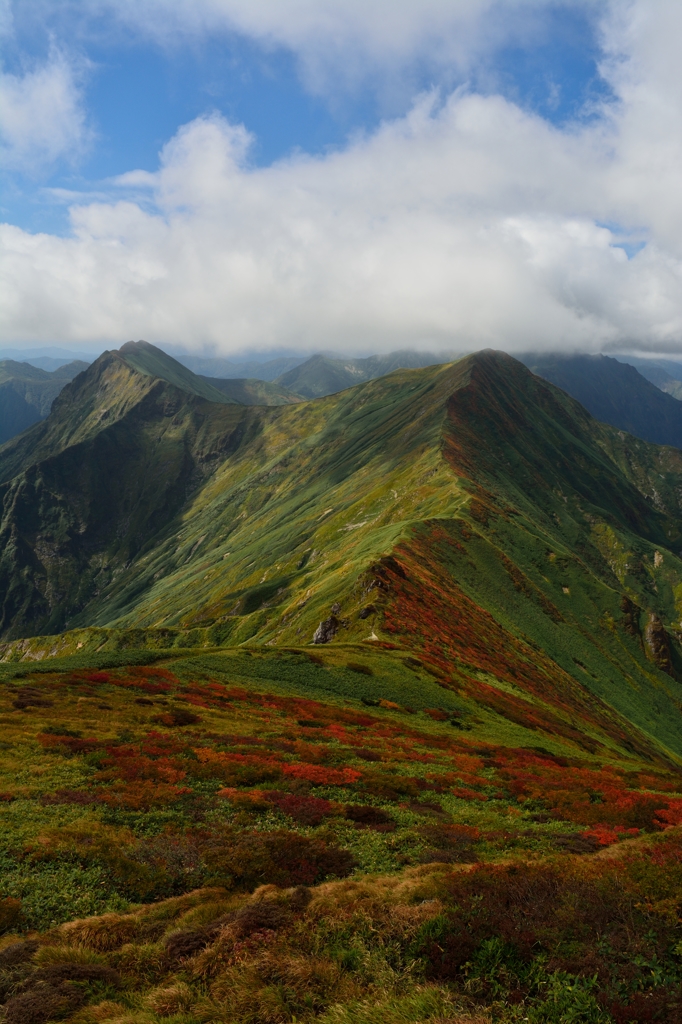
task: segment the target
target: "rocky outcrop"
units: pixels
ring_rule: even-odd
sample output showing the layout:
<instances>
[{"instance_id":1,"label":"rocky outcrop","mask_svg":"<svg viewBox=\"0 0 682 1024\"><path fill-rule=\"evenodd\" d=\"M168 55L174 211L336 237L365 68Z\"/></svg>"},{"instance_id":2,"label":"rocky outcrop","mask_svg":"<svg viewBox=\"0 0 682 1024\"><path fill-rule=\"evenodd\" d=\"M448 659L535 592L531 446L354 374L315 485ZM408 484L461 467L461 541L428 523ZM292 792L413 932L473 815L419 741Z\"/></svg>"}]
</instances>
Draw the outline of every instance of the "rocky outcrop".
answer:
<instances>
[{"instance_id":1,"label":"rocky outcrop","mask_svg":"<svg viewBox=\"0 0 682 1024\"><path fill-rule=\"evenodd\" d=\"M645 629L644 638L647 652L659 669L674 677L671 640L661 620L651 612Z\"/></svg>"},{"instance_id":2,"label":"rocky outcrop","mask_svg":"<svg viewBox=\"0 0 682 1024\"><path fill-rule=\"evenodd\" d=\"M640 617L642 609L627 596L623 595L620 604L620 608L623 614L622 624L625 631L632 637L640 636Z\"/></svg>"},{"instance_id":3,"label":"rocky outcrop","mask_svg":"<svg viewBox=\"0 0 682 1024\"><path fill-rule=\"evenodd\" d=\"M320 622L313 636L313 644L325 644L331 641L337 633L340 624L337 616L333 614L328 618Z\"/></svg>"}]
</instances>

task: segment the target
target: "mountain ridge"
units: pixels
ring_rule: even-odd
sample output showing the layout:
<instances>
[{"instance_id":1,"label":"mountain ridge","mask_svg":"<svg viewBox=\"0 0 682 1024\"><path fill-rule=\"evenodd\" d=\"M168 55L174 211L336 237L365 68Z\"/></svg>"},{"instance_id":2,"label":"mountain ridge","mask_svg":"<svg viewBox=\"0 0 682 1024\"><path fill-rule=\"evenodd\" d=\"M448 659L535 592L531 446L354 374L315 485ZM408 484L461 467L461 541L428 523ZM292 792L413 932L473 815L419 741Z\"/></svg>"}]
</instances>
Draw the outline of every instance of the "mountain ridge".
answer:
<instances>
[{"instance_id":1,"label":"mountain ridge","mask_svg":"<svg viewBox=\"0 0 682 1024\"><path fill-rule=\"evenodd\" d=\"M536 354L526 354L518 357L533 372L561 388L578 400L595 418L650 442L682 448L682 404L670 394L666 393L640 373L636 367L607 356Z\"/></svg>"},{"instance_id":2,"label":"mountain ridge","mask_svg":"<svg viewBox=\"0 0 682 1024\"><path fill-rule=\"evenodd\" d=\"M143 347L140 360L108 352L63 390L48 419L0 449L0 711L4 735L0 750L0 1002L12 1024L70 1014L69 1021L319 1020L323 1024L488 1020L585 1020L597 1024L676 1019L680 989L678 907L682 834L682 450L651 444L595 420L577 401L502 352L484 351L449 364L396 371L326 397L275 407L212 402L196 392L195 383Z\"/></svg>"},{"instance_id":3,"label":"mountain ridge","mask_svg":"<svg viewBox=\"0 0 682 1024\"><path fill-rule=\"evenodd\" d=\"M147 342L127 342L118 350L119 356L132 368L143 374L161 379L181 390L213 402L223 403L233 401L203 378L197 375L171 356Z\"/></svg>"},{"instance_id":4,"label":"mountain ridge","mask_svg":"<svg viewBox=\"0 0 682 1024\"><path fill-rule=\"evenodd\" d=\"M356 384L378 378L397 369L411 369L434 365L448 361L432 354L408 350L388 353L384 356L378 355L362 358L341 359L320 354L316 354L276 378L277 383L308 399L321 397L341 391Z\"/></svg>"},{"instance_id":5,"label":"mountain ridge","mask_svg":"<svg viewBox=\"0 0 682 1024\"><path fill-rule=\"evenodd\" d=\"M548 700L550 676L587 690L667 748L682 754L682 736L673 707L682 697L678 627L682 589L680 498L682 452L645 443L594 421L578 403L504 354L487 351L444 366L397 371L339 394L296 405L269 407L218 405L136 372L118 354L106 354L59 402L46 429L55 437L32 439L41 458L33 463L25 438L0 450L3 638L70 628L130 630L170 630L181 645L308 644L317 633L332 644L365 643L369 637L422 650L434 665L461 666L461 687L514 715L514 702L504 688L521 684L522 700ZM496 641L488 654L475 637L478 629ZM38 515L37 541L21 525ZM633 697L624 680L630 678L648 699ZM429 595L439 611L433 617L419 595Z\"/></svg>"}]
</instances>

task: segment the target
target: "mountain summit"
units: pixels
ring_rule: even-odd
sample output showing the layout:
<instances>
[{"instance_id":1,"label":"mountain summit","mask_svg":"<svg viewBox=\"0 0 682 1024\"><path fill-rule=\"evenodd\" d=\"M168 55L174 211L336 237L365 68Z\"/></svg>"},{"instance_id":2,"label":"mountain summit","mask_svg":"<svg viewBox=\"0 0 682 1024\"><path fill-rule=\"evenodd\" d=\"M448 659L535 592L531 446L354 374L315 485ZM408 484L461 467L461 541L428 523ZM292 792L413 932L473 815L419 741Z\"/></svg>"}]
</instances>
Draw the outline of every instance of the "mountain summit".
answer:
<instances>
[{"instance_id":1,"label":"mountain summit","mask_svg":"<svg viewBox=\"0 0 682 1024\"><path fill-rule=\"evenodd\" d=\"M166 642L236 645L248 641L278 645L396 638L404 633L445 664L467 665L474 679L508 680L488 698L510 706L503 687L519 687L556 706L562 692L589 692L619 710L669 749L682 749L682 733L671 710L681 700L678 596L682 583L680 512L682 452L645 443L593 420L579 404L505 354L488 351L442 366L398 371L312 403L265 408L213 402L160 376L154 351L126 347L104 355L61 394L48 419L0 450L2 633L8 638L86 627L165 630Z\"/></svg>"}]
</instances>

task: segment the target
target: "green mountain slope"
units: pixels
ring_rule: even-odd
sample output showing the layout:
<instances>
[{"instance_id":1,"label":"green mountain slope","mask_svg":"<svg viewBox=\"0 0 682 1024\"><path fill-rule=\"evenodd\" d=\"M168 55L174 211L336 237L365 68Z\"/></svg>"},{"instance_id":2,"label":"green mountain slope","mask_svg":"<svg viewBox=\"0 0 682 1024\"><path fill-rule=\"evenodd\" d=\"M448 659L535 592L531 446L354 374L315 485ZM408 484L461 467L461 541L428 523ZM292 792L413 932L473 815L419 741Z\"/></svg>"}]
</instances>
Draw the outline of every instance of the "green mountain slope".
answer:
<instances>
[{"instance_id":1,"label":"green mountain slope","mask_svg":"<svg viewBox=\"0 0 682 1024\"><path fill-rule=\"evenodd\" d=\"M647 444L594 421L576 402L501 353L480 353L453 364L395 373L314 402L269 408L211 404L135 371L117 353L108 353L61 396L49 420L0 451L3 637L75 631L57 644L65 654L93 643L174 645L307 644L312 640L340 644L393 643L425 660L449 687L514 722L535 716L544 727L569 736L577 715L621 743L624 722L635 723L654 744L682 756L680 621L682 610L680 499L682 452ZM55 641L35 641L7 647L5 657L40 656L55 647Z\"/></svg>"},{"instance_id":2,"label":"green mountain slope","mask_svg":"<svg viewBox=\"0 0 682 1024\"><path fill-rule=\"evenodd\" d=\"M563 389L579 401L595 418L648 441L682 448L682 405L670 394L664 394L656 384L647 379L633 366L605 356L567 356L552 354L532 354L521 356L522 360L533 372Z\"/></svg>"},{"instance_id":3,"label":"green mountain slope","mask_svg":"<svg viewBox=\"0 0 682 1024\"><path fill-rule=\"evenodd\" d=\"M318 400L271 407L209 402L152 351L107 352L58 395L49 418L0 448L0 722L0 1016L9 1023L196 1024L200 1021L344 1024L580 1021L596 1024L678 1020L681 991L679 897L682 875L682 451L645 442L593 419L573 398L502 353L483 352L448 365L398 371Z\"/></svg>"},{"instance_id":4,"label":"green mountain slope","mask_svg":"<svg viewBox=\"0 0 682 1024\"><path fill-rule=\"evenodd\" d=\"M236 402L246 405L284 405L300 402L304 399L278 384L255 378L241 378L225 379L203 376L199 378L219 391L225 396Z\"/></svg>"},{"instance_id":5,"label":"green mountain slope","mask_svg":"<svg viewBox=\"0 0 682 1024\"><path fill-rule=\"evenodd\" d=\"M233 400L204 379L161 350L144 341L127 343L118 350L121 357L132 368L143 374L164 380L185 392L196 395L209 401L225 403Z\"/></svg>"},{"instance_id":6,"label":"green mountain slope","mask_svg":"<svg viewBox=\"0 0 682 1024\"><path fill-rule=\"evenodd\" d=\"M657 385L663 391L678 400L682 400L682 383L674 378L670 378Z\"/></svg>"},{"instance_id":7,"label":"green mountain slope","mask_svg":"<svg viewBox=\"0 0 682 1024\"><path fill-rule=\"evenodd\" d=\"M101 592L184 504L188 496L211 471L218 453L211 450L216 435L204 428L213 413L221 433L220 412L243 407L209 402L135 368L119 352L106 353L57 396L50 417L1 448L3 521L0 531L0 574L5 628L23 631L40 621L50 630L58 629L96 593ZM222 441L228 441L233 419L229 417Z\"/></svg>"},{"instance_id":8,"label":"green mountain slope","mask_svg":"<svg viewBox=\"0 0 682 1024\"><path fill-rule=\"evenodd\" d=\"M65 385L88 366L87 362L76 361L66 364L51 372L35 367L30 364L7 359L0 361L0 445L48 415L53 401Z\"/></svg>"},{"instance_id":9,"label":"green mountain slope","mask_svg":"<svg viewBox=\"0 0 682 1024\"><path fill-rule=\"evenodd\" d=\"M359 383L380 377L397 369L423 367L439 363L439 358L431 354L406 351L380 356L352 359L336 359L319 354L314 356L278 377L275 382L294 392L307 398L314 398L333 394Z\"/></svg>"}]
</instances>

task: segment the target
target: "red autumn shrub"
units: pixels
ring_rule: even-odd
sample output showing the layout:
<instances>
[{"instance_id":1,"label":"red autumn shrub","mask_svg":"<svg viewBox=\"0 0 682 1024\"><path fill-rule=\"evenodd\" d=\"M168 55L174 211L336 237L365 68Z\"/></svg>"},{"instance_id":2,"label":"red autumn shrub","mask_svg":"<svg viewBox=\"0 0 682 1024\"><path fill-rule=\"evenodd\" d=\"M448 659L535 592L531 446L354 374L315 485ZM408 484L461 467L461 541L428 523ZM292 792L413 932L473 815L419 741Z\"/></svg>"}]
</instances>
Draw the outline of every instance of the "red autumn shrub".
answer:
<instances>
[{"instance_id":1,"label":"red autumn shrub","mask_svg":"<svg viewBox=\"0 0 682 1024\"><path fill-rule=\"evenodd\" d=\"M338 769L328 768L311 764L286 764L281 767L284 774L291 777L305 780L318 785L347 785L358 781L362 776L361 772L351 768Z\"/></svg>"},{"instance_id":2,"label":"red autumn shrub","mask_svg":"<svg viewBox=\"0 0 682 1024\"><path fill-rule=\"evenodd\" d=\"M606 999L602 1000L608 1012L616 1024L655 1024L655 1022L665 1022L665 1024L682 1024L682 1009L679 1005L671 1006L672 1001L677 1002L678 992L665 990L657 992L634 992L627 1001Z\"/></svg>"},{"instance_id":3,"label":"red autumn shrub","mask_svg":"<svg viewBox=\"0 0 682 1024\"><path fill-rule=\"evenodd\" d=\"M475 849L475 843L480 837L479 830L474 827L459 825L452 825L438 822L422 826L419 830L420 835L428 844L419 859L423 863L439 862L446 863L475 863L478 859Z\"/></svg>"},{"instance_id":4,"label":"red autumn shrub","mask_svg":"<svg viewBox=\"0 0 682 1024\"><path fill-rule=\"evenodd\" d=\"M656 822L662 827L682 824L682 798L676 798L666 801L667 806L657 810L655 814Z\"/></svg>"},{"instance_id":5,"label":"red autumn shrub","mask_svg":"<svg viewBox=\"0 0 682 1024\"><path fill-rule=\"evenodd\" d=\"M273 884L283 887L316 884L328 876L345 877L354 869L355 859L350 852L316 837L309 837L285 830L269 832L233 833L226 830L221 836L208 837L203 852L209 880L221 885L231 885L238 889L251 890L263 884Z\"/></svg>"},{"instance_id":6,"label":"red autumn shrub","mask_svg":"<svg viewBox=\"0 0 682 1024\"><path fill-rule=\"evenodd\" d=\"M189 788L156 781L142 780L132 783L117 782L108 787L98 790L98 799L109 806L137 810L147 810L154 807L162 807L166 805L176 803L180 797L192 794Z\"/></svg>"},{"instance_id":7,"label":"red autumn shrub","mask_svg":"<svg viewBox=\"0 0 682 1024\"><path fill-rule=\"evenodd\" d=\"M395 821L391 815L382 809L368 805L347 805L344 812L346 818L356 823L357 826L371 828L375 830L384 832L395 831L396 827Z\"/></svg>"},{"instance_id":8,"label":"red autumn shrub","mask_svg":"<svg viewBox=\"0 0 682 1024\"><path fill-rule=\"evenodd\" d=\"M595 840L601 846L608 846L618 842L625 838L638 835L640 830L636 828L627 829L622 826L613 826L598 824L581 834L586 838Z\"/></svg>"},{"instance_id":9,"label":"red autumn shrub","mask_svg":"<svg viewBox=\"0 0 682 1024\"><path fill-rule=\"evenodd\" d=\"M583 825L607 825L651 831L675 821L682 801L666 795L639 791L629 785L623 770L612 766L592 767L578 761L555 758L547 754L542 755L526 750L500 751L494 761L511 794L521 802L529 800L542 802L555 816ZM629 781L638 786L639 780L634 778Z\"/></svg>"},{"instance_id":10,"label":"red autumn shrub","mask_svg":"<svg viewBox=\"0 0 682 1024\"><path fill-rule=\"evenodd\" d=\"M208 777L218 778L229 786L253 786L265 782L271 782L281 777L283 764L274 756L263 756L259 754L246 754L218 751L205 747L193 749L201 768L200 773Z\"/></svg>"},{"instance_id":11,"label":"red autumn shrub","mask_svg":"<svg viewBox=\"0 0 682 1024\"><path fill-rule=\"evenodd\" d=\"M67 754L84 754L93 752L101 747L100 741L93 739L83 739L67 735L43 734L38 734L37 738L43 748L55 750L61 753Z\"/></svg>"},{"instance_id":12,"label":"red autumn shrub","mask_svg":"<svg viewBox=\"0 0 682 1024\"><path fill-rule=\"evenodd\" d=\"M263 798L302 825L315 826L320 824L324 818L334 814L334 806L330 801L312 796L304 796L276 791L264 791Z\"/></svg>"},{"instance_id":13,"label":"red autumn shrub","mask_svg":"<svg viewBox=\"0 0 682 1024\"><path fill-rule=\"evenodd\" d=\"M45 794L40 797L40 802L46 806L62 804L87 805L98 802L98 793L92 789L84 790L62 789L49 794Z\"/></svg>"},{"instance_id":14,"label":"red autumn shrub","mask_svg":"<svg viewBox=\"0 0 682 1024\"><path fill-rule=\"evenodd\" d=\"M175 708L169 711L164 712L154 717L155 721L170 728L177 727L181 727L196 724L201 721L200 716L184 708Z\"/></svg>"},{"instance_id":15,"label":"red autumn shrub","mask_svg":"<svg viewBox=\"0 0 682 1024\"><path fill-rule=\"evenodd\" d=\"M162 756L154 758L141 754L133 747L108 747L101 761L102 769L97 776L100 781L122 780L129 782L140 780L151 780L169 783L181 782L186 776L186 766L176 758Z\"/></svg>"},{"instance_id":16,"label":"red autumn shrub","mask_svg":"<svg viewBox=\"0 0 682 1024\"><path fill-rule=\"evenodd\" d=\"M153 678L173 684L178 684L179 680L171 671L165 668L157 666L128 666L126 670L128 675L136 677Z\"/></svg>"},{"instance_id":17,"label":"red autumn shrub","mask_svg":"<svg viewBox=\"0 0 682 1024\"><path fill-rule=\"evenodd\" d=\"M461 799L472 800L487 801L488 797L484 794L466 787L455 787L452 791L454 796Z\"/></svg>"}]
</instances>

